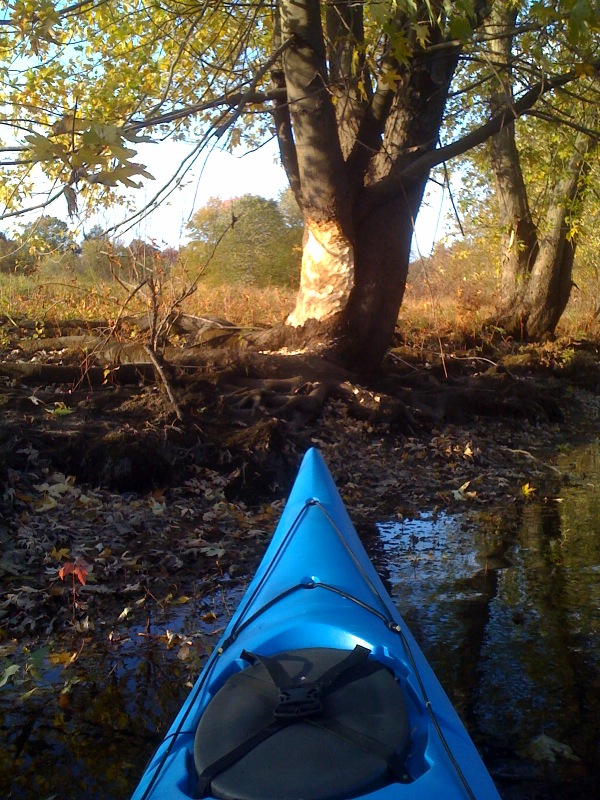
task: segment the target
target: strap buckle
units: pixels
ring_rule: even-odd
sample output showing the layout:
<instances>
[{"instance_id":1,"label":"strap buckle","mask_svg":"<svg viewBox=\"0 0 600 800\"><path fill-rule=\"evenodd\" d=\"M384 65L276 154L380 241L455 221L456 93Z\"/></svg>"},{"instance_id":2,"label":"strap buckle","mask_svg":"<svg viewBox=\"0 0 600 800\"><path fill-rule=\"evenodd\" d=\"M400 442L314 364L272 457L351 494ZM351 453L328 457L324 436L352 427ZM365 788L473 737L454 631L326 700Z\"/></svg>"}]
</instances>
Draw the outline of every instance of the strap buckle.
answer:
<instances>
[{"instance_id":1,"label":"strap buckle","mask_svg":"<svg viewBox=\"0 0 600 800\"><path fill-rule=\"evenodd\" d=\"M312 716L321 713L323 709L322 694L322 685L319 683L305 683L307 684L280 689L279 702L275 708L273 713L276 718L287 719L297 719Z\"/></svg>"}]
</instances>

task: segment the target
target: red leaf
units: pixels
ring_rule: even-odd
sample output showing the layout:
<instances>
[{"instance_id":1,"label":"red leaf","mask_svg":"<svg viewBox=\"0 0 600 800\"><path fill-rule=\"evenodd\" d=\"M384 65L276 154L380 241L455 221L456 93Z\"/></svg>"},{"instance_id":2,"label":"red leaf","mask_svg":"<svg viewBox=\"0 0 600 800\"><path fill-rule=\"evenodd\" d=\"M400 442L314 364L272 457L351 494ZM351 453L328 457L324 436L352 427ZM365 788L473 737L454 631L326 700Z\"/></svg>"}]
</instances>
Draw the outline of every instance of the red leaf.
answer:
<instances>
[{"instance_id":1,"label":"red leaf","mask_svg":"<svg viewBox=\"0 0 600 800\"><path fill-rule=\"evenodd\" d=\"M58 574L61 580L64 580L66 576L73 573L81 585L85 585L88 572L89 566L85 560L81 558L77 558L74 562L67 562L59 569Z\"/></svg>"},{"instance_id":2,"label":"red leaf","mask_svg":"<svg viewBox=\"0 0 600 800\"><path fill-rule=\"evenodd\" d=\"M85 586L89 565L82 559L76 559L73 571L75 575L81 584Z\"/></svg>"},{"instance_id":3,"label":"red leaf","mask_svg":"<svg viewBox=\"0 0 600 800\"><path fill-rule=\"evenodd\" d=\"M66 562L58 571L58 575L60 579L64 581L65 577L75 571L75 564L72 562Z\"/></svg>"}]
</instances>

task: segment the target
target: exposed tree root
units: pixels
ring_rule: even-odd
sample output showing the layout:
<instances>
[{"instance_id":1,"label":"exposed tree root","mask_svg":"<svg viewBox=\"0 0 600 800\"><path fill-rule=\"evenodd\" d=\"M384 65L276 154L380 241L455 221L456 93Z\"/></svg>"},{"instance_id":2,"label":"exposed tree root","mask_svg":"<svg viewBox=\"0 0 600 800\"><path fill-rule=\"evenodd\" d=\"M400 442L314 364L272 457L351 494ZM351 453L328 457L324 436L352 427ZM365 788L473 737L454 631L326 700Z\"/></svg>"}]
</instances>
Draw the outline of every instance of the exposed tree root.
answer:
<instances>
[{"instance_id":1,"label":"exposed tree root","mask_svg":"<svg viewBox=\"0 0 600 800\"><path fill-rule=\"evenodd\" d=\"M496 365L478 351L450 352L443 366L438 355L405 347L394 350L384 373L368 381L333 362L323 353L260 352L248 347L240 349L207 346L167 347L159 359L141 343L134 344L144 361L121 364L124 352L134 353L127 343L114 340L97 350L92 333L55 327L53 340L59 351L36 356L64 362L16 361L20 353L11 342L0 365L0 404L4 415L0 422L0 442L6 454L5 465L28 458L27 441L63 471L119 489L155 484L194 464L234 465L231 492L242 491L253 480L274 484L295 459L285 455L287 447L303 449L328 404L347 420L366 424L380 435L420 435L448 424L465 424L480 418L511 418L536 424L562 421L565 404L562 397L570 383L593 391L600 389L598 354L592 346L557 354L553 364L543 363L549 354L526 350L496 356ZM184 319L194 342L201 324ZM19 357L29 357L38 347L33 344L27 354L23 346Z\"/></svg>"},{"instance_id":2,"label":"exposed tree root","mask_svg":"<svg viewBox=\"0 0 600 800\"><path fill-rule=\"evenodd\" d=\"M0 375L28 385L66 384L75 387L83 386L98 387L108 384L135 384L141 381L154 381L154 366L150 363L144 363L117 365L109 367L88 366L84 364L75 366L34 362L1 362L0 367Z\"/></svg>"}]
</instances>

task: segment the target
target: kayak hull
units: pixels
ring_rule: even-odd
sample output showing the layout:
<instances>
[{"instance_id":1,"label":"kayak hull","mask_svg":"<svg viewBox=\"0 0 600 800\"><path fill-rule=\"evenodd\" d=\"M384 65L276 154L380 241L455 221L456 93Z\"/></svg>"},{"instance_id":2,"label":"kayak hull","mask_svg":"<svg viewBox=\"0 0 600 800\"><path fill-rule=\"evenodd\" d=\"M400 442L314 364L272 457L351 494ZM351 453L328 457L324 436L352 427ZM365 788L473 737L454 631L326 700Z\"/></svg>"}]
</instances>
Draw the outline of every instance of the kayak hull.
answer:
<instances>
[{"instance_id":1,"label":"kayak hull","mask_svg":"<svg viewBox=\"0 0 600 800\"><path fill-rule=\"evenodd\" d=\"M348 652L359 646L370 650L370 658L383 664L395 677L405 696L411 739L406 761L407 781L400 783L392 781L361 796L374 800L410 800L468 798L500 800L496 788L464 726L388 594L362 546L320 453L313 449L306 454L297 479L269 547L236 612L164 740L150 762L132 800L186 800L196 795L198 775L194 765L194 741L198 724L209 703L231 675L249 667L244 652L270 656L287 651L321 647Z\"/></svg>"}]
</instances>

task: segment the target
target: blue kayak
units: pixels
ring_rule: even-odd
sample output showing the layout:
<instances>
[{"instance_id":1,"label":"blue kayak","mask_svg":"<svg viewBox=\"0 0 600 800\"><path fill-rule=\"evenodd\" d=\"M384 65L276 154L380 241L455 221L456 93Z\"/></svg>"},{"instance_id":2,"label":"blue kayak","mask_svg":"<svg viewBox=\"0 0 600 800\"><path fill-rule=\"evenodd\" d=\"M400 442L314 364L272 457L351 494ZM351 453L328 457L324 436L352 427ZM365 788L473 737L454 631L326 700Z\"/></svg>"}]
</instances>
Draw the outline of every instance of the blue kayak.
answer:
<instances>
[{"instance_id":1,"label":"blue kayak","mask_svg":"<svg viewBox=\"0 0 600 800\"><path fill-rule=\"evenodd\" d=\"M499 800L499 795L470 737L379 578L360 541L321 455L312 448L305 456L277 529L253 580L171 728L149 764L132 800L182 800L202 797L223 800L426 800L458 799Z\"/></svg>"}]
</instances>

